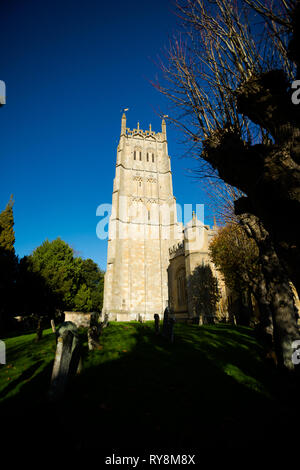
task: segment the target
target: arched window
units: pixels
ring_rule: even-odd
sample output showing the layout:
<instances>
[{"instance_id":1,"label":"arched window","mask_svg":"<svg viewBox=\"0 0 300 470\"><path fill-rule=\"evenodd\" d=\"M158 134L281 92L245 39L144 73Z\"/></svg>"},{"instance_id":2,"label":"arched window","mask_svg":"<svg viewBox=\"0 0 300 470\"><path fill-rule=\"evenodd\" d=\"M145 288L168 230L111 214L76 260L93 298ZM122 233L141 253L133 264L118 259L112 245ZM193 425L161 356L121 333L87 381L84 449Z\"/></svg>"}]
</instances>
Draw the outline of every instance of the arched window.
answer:
<instances>
[{"instance_id":1,"label":"arched window","mask_svg":"<svg viewBox=\"0 0 300 470\"><path fill-rule=\"evenodd\" d=\"M152 153L152 162L154 162L154 153Z\"/></svg>"},{"instance_id":2,"label":"arched window","mask_svg":"<svg viewBox=\"0 0 300 470\"><path fill-rule=\"evenodd\" d=\"M134 160L136 160L136 151L134 151Z\"/></svg>"},{"instance_id":3,"label":"arched window","mask_svg":"<svg viewBox=\"0 0 300 470\"><path fill-rule=\"evenodd\" d=\"M139 155L139 159L141 162L142 158L142 153L140 150Z\"/></svg>"},{"instance_id":4,"label":"arched window","mask_svg":"<svg viewBox=\"0 0 300 470\"><path fill-rule=\"evenodd\" d=\"M147 151L147 162L149 162L149 153Z\"/></svg>"}]
</instances>

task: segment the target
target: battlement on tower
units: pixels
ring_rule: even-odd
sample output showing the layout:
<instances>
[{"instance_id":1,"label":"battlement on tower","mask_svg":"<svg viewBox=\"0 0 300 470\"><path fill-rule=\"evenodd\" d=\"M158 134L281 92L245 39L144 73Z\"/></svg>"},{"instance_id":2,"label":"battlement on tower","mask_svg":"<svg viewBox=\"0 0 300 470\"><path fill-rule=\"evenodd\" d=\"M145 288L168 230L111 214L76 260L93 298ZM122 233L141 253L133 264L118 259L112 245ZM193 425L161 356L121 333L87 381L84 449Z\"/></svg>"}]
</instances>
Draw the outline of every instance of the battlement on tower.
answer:
<instances>
[{"instance_id":1,"label":"battlement on tower","mask_svg":"<svg viewBox=\"0 0 300 470\"><path fill-rule=\"evenodd\" d=\"M138 127L139 128L134 129L126 128L126 135L129 136L133 137L136 136L141 136L145 138L149 137L151 136L155 138L160 138L162 133L153 131L151 129L147 130L143 130Z\"/></svg>"},{"instance_id":2,"label":"battlement on tower","mask_svg":"<svg viewBox=\"0 0 300 470\"><path fill-rule=\"evenodd\" d=\"M160 142L166 142L166 124L164 118L162 121L162 127L161 132L154 132L150 123L149 128L150 129L146 130L140 129L139 121L137 124L137 127L133 129L126 127L126 117L125 112L122 117L121 124L121 137L123 136L131 138L141 138L147 140L152 140Z\"/></svg>"}]
</instances>

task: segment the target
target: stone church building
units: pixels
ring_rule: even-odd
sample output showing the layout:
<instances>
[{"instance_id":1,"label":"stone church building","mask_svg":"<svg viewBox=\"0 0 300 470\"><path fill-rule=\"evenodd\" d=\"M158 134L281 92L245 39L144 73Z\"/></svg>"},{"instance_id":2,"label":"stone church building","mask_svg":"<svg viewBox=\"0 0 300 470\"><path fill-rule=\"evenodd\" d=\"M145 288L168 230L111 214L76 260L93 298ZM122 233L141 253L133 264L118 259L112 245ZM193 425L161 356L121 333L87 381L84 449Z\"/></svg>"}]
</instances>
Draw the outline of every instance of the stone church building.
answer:
<instances>
[{"instance_id":1,"label":"stone church building","mask_svg":"<svg viewBox=\"0 0 300 470\"><path fill-rule=\"evenodd\" d=\"M141 130L138 124L136 129L126 128L126 116L124 112L121 123L121 133L117 151L115 178L113 183L112 210L109 222L109 233L107 257L107 268L105 276L104 291L103 314L109 314L110 320L124 321L141 319L152 320L155 312L161 316L168 305L178 318L193 318L201 313L195 311L189 290L187 280L197 266L209 264L218 280L218 284L222 297L215 313L218 316L225 316L226 291L222 278L209 259L208 246L217 229L215 225L211 228L199 221L194 213L191 221L184 227L177 219L176 200L173 194L171 166L167 143L166 122L162 121L161 132L154 132L150 126L149 130Z\"/></svg>"}]
</instances>

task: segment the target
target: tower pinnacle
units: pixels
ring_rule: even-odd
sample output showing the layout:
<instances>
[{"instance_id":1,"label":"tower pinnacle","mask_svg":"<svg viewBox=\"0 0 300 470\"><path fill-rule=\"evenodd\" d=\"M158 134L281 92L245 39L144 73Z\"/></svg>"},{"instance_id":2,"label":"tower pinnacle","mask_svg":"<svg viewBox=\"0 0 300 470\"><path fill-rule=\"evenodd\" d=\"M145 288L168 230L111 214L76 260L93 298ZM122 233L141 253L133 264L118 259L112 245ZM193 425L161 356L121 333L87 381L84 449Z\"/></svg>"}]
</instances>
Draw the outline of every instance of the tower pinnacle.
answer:
<instances>
[{"instance_id":1,"label":"tower pinnacle","mask_svg":"<svg viewBox=\"0 0 300 470\"><path fill-rule=\"evenodd\" d=\"M162 120L162 134L165 140L166 140L166 123L164 117Z\"/></svg>"}]
</instances>

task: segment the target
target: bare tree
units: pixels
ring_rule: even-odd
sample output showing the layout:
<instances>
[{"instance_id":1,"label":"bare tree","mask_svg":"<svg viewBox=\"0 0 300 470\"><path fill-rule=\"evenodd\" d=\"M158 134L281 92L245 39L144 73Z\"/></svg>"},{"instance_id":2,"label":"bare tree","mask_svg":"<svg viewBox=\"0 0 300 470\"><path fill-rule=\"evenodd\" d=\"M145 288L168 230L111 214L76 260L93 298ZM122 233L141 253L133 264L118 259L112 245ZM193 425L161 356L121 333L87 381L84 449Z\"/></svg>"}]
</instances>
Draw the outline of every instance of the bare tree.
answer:
<instances>
[{"instance_id":1,"label":"bare tree","mask_svg":"<svg viewBox=\"0 0 300 470\"><path fill-rule=\"evenodd\" d=\"M297 35L297 22L294 15L297 1L278 0L267 5L257 0L238 2L231 0L188 0L177 4L183 30L170 43L166 59L161 65L164 80L155 86L170 99L171 105L169 113L173 122L181 128L186 138L193 143L193 151L198 153L199 162L203 162L211 168L211 172L244 194L234 202L235 212L258 245L266 267L269 281L268 288L277 291L277 301L281 296L285 309L273 311L273 321L281 324L280 342L282 362L288 369L292 368L291 361L288 357L291 347L291 331L296 334L294 307L288 300L290 294L288 284L283 275L284 270L278 258L283 262L299 294L300 291L300 230L296 215L300 208L300 127L299 110L291 102L290 84L297 74L297 55L291 55L288 46L291 34ZM271 283L270 272L280 282ZM281 280L287 289L284 294L280 286ZM282 270L280 276L275 274L280 265ZM282 314L286 321L281 323Z\"/></svg>"}]
</instances>

